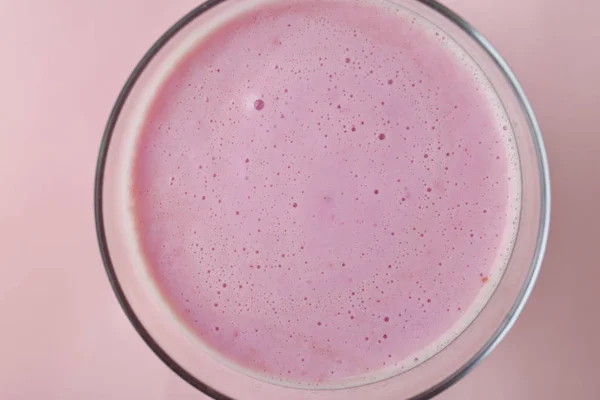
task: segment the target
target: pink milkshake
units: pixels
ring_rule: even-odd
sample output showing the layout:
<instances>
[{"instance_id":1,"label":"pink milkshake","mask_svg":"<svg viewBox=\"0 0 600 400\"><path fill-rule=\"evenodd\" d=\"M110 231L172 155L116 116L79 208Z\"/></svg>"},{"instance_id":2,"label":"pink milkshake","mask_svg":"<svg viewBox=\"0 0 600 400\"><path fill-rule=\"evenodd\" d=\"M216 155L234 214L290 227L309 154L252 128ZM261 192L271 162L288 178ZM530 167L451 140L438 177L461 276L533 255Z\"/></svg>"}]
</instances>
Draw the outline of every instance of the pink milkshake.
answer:
<instances>
[{"instance_id":1,"label":"pink milkshake","mask_svg":"<svg viewBox=\"0 0 600 400\"><path fill-rule=\"evenodd\" d=\"M520 204L519 168L511 129L498 98L477 66L452 40L426 22L383 2L344 0L281 1L247 11L225 21L206 34L169 70L145 111L135 148L130 191L139 250L161 298L206 351L230 366L259 379L288 386L312 388L350 387L383 379L410 369L438 352L464 330L487 302L503 273L515 236Z\"/></svg>"}]
</instances>

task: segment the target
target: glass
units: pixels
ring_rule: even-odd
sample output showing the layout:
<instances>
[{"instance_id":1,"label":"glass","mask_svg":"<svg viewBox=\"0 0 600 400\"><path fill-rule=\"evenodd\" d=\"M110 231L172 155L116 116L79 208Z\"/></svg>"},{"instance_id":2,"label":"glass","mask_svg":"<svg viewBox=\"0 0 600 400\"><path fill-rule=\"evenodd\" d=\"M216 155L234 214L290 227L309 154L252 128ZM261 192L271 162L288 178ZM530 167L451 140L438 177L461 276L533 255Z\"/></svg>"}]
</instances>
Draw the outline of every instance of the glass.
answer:
<instances>
[{"instance_id":1,"label":"glass","mask_svg":"<svg viewBox=\"0 0 600 400\"><path fill-rule=\"evenodd\" d=\"M269 0L209 0L191 11L166 32L143 57L125 84L110 116L103 138L97 168L95 188L95 208L98 239L107 273L120 304L137 331L155 353L174 371L190 384L215 399L307 400L312 399L336 400L381 399L428 399L438 394L462 378L497 345L514 323L530 294L539 271L547 240L550 212L549 172L542 138L532 110L517 80L502 58L476 30L449 9L432 0L390 0L396 4L434 24L464 49L482 69L501 100L512 125L521 165L522 202L518 234L511 257L503 277L488 303L470 326L449 345L432 358L414 368L394 377L372 384L340 390L303 390L274 385L244 375L212 358L180 326L159 302L147 283L147 276L138 267L125 228L127 187L125 180L129 170L133 132L140 122L136 117L145 97L155 86L157 76L163 76L166 66L193 42L197 31L209 27L233 9L241 9L263 3Z\"/></svg>"}]
</instances>

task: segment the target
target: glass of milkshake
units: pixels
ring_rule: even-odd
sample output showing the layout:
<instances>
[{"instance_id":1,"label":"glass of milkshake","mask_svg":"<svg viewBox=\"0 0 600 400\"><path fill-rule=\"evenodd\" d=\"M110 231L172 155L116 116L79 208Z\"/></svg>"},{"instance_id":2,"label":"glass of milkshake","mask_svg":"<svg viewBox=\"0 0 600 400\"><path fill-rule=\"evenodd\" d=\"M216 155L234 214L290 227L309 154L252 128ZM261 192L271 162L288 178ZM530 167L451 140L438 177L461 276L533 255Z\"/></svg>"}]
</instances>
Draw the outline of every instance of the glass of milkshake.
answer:
<instances>
[{"instance_id":1,"label":"glass of milkshake","mask_svg":"<svg viewBox=\"0 0 600 400\"><path fill-rule=\"evenodd\" d=\"M122 307L141 337L169 367L191 384L214 399L429 399L461 378L494 348L514 323L532 289L541 264L549 225L549 174L542 140L533 112L512 72L490 44L462 19L435 1L399 0L211 0L197 7L166 32L141 60L126 83L109 118L100 153L96 179L95 211L100 246L107 273Z\"/></svg>"}]
</instances>

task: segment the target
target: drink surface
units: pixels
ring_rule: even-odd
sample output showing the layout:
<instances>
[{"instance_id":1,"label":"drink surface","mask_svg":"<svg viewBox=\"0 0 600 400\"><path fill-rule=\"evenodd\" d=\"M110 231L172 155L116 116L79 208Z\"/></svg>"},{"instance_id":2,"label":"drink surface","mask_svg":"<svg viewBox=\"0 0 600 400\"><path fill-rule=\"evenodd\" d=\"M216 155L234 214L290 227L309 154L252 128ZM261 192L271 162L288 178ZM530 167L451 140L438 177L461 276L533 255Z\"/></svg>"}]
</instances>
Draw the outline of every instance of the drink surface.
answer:
<instances>
[{"instance_id":1,"label":"drink surface","mask_svg":"<svg viewBox=\"0 0 600 400\"><path fill-rule=\"evenodd\" d=\"M478 315L501 276L514 239L519 208L519 172L510 128L497 97L473 61L440 31L404 11L360 1L308 1L267 5L238 15L205 35L172 69L153 96L137 138L131 177L131 199L139 249L155 285L184 328L189 330L217 357L248 374L280 384L304 387L346 387L382 379L406 370L436 354Z\"/></svg>"}]
</instances>

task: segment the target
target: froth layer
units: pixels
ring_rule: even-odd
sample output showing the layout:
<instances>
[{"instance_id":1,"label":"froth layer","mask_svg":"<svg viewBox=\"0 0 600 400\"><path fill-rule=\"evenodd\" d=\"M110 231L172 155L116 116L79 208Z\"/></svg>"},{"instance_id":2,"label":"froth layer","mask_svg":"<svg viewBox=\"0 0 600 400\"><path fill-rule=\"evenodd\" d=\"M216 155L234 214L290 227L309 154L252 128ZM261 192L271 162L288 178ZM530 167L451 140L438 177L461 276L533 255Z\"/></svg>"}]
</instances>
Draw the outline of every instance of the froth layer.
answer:
<instances>
[{"instance_id":1,"label":"froth layer","mask_svg":"<svg viewBox=\"0 0 600 400\"><path fill-rule=\"evenodd\" d=\"M255 377L291 386L328 388L351 386L389 377L426 360L459 334L485 304L502 273L514 237L519 206L517 162L504 112L480 70L452 41L430 25L405 12L349 0L273 4L244 13L209 33L173 67L148 106L136 147L131 184L133 220L144 261L165 300L184 323L219 358Z\"/></svg>"}]
</instances>

